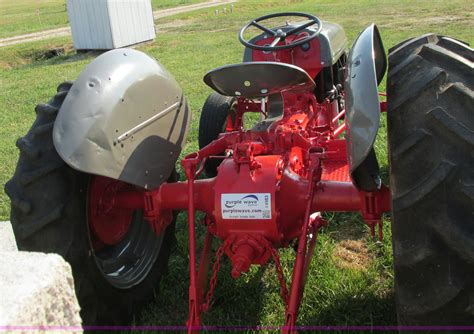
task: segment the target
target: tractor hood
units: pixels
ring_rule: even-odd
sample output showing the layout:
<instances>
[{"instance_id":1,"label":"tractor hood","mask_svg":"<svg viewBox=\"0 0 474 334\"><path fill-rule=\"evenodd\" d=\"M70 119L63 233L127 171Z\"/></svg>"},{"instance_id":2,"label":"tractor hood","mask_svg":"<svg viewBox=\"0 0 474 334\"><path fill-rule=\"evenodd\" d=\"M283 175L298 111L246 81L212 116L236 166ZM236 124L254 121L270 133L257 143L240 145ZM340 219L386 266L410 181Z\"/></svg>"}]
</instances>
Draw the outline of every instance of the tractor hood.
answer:
<instances>
[{"instance_id":1,"label":"tractor hood","mask_svg":"<svg viewBox=\"0 0 474 334\"><path fill-rule=\"evenodd\" d=\"M346 98L346 105L347 147L351 178L357 186L366 190L374 190L372 185L366 185L372 181L362 181L366 176L357 175L362 172L373 178L378 178L378 165L373 151L373 147L380 124L380 105L378 91L378 86L382 80L386 70L387 63L384 48L377 28L373 23L359 35L352 47L349 54L345 86Z\"/></svg>"},{"instance_id":2,"label":"tractor hood","mask_svg":"<svg viewBox=\"0 0 474 334\"><path fill-rule=\"evenodd\" d=\"M186 137L191 116L187 103L181 89L172 76L157 61L143 53L132 49L117 49L100 55L86 67L72 86L60 110L54 125L53 138L56 149L63 160L73 168L86 173L95 174L116 179L149 189L157 187L166 180L174 169L176 161L180 153Z\"/></svg>"}]
</instances>

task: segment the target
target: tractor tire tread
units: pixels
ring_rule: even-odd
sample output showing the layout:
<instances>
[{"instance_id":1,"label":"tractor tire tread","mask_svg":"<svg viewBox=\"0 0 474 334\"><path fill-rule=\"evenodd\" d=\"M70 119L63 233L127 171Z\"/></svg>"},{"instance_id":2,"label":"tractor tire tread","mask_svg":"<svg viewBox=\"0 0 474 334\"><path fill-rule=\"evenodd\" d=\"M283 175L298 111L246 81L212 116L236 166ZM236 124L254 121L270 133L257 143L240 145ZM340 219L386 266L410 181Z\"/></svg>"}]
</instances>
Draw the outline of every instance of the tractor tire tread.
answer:
<instances>
[{"instance_id":1,"label":"tractor tire tread","mask_svg":"<svg viewBox=\"0 0 474 334\"><path fill-rule=\"evenodd\" d=\"M37 137L42 135L45 134L50 134L54 127L54 122L50 122L42 125L40 125L33 129L31 129L31 132L32 138L36 140Z\"/></svg>"},{"instance_id":2,"label":"tractor tire tread","mask_svg":"<svg viewBox=\"0 0 474 334\"><path fill-rule=\"evenodd\" d=\"M21 197L18 193L14 184L10 179L5 185L4 189L6 194L10 199L12 207L19 211L22 215L27 215L31 212L32 206L31 202Z\"/></svg>"},{"instance_id":3,"label":"tractor tire tread","mask_svg":"<svg viewBox=\"0 0 474 334\"><path fill-rule=\"evenodd\" d=\"M26 156L30 159L33 160L38 158L40 154L40 149L31 145L30 141L24 137L20 137L16 142L16 145L20 152Z\"/></svg>"},{"instance_id":4,"label":"tractor tire tread","mask_svg":"<svg viewBox=\"0 0 474 334\"><path fill-rule=\"evenodd\" d=\"M444 37L439 40L438 45L446 49L451 51L460 56L472 62L474 61L474 57L473 50L474 49L470 48L469 44L452 38L446 37Z\"/></svg>"},{"instance_id":5,"label":"tractor tire tread","mask_svg":"<svg viewBox=\"0 0 474 334\"><path fill-rule=\"evenodd\" d=\"M400 325L468 325L474 323L474 299L474 287L467 278L474 276L474 214L472 210L473 201L474 167L474 119L472 114L474 110L473 77L472 64L473 50L464 43L447 37L429 34L402 42L390 49L387 88L388 110L387 114L390 168L390 181L392 196L392 231L397 311Z\"/></svg>"},{"instance_id":6,"label":"tractor tire tread","mask_svg":"<svg viewBox=\"0 0 474 334\"><path fill-rule=\"evenodd\" d=\"M458 121L453 117L446 112L443 108L437 107L428 112L431 122L435 123L435 126L439 126L443 129L449 132L470 146L474 146L474 132L468 128L462 123Z\"/></svg>"},{"instance_id":7,"label":"tractor tire tread","mask_svg":"<svg viewBox=\"0 0 474 334\"><path fill-rule=\"evenodd\" d=\"M427 139L430 135L428 132L422 129L423 130L417 130L412 134L406 138L403 142L392 151L391 154L392 159L397 160L401 159L403 155L410 151L413 148L419 145L422 141Z\"/></svg>"},{"instance_id":8,"label":"tractor tire tread","mask_svg":"<svg viewBox=\"0 0 474 334\"><path fill-rule=\"evenodd\" d=\"M408 39L404 41L397 44L391 48L389 50L388 60L391 66L395 66L402 61L408 56L413 53L413 51L419 47L428 43L436 43L439 41L439 37L437 35L430 33L414 38Z\"/></svg>"},{"instance_id":9,"label":"tractor tire tread","mask_svg":"<svg viewBox=\"0 0 474 334\"><path fill-rule=\"evenodd\" d=\"M35 109L36 112L38 116L45 115L52 116L56 115L59 110L58 108L53 105L49 103L40 103L42 104L38 104Z\"/></svg>"},{"instance_id":10,"label":"tractor tire tread","mask_svg":"<svg viewBox=\"0 0 474 334\"><path fill-rule=\"evenodd\" d=\"M397 80L390 83L392 90L400 91L400 94L389 101L387 100L392 110L395 110L399 108L404 108L404 103L411 103L426 91L430 92L434 88L438 88L442 83L446 82L446 72L441 69L436 67L430 67L422 77L418 78L420 80L410 80L411 72L415 70L419 66L411 66L407 63L405 72L392 76L393 80Z\"/></svg>"},{"instance_id":11,"label":"tractor tire tread","mask_svg":"<svg viewBox=\"0 0 474 334\"><path fill-rule=\"evenodd\" d=\"M433 171L422 180L409 189L405 192L396 194L392 197L393 205L394 210L400 211L405 209L415 204L422 199L431 192L435 188L440 184L445 181L448 176L455 166L455 165L447 161L442 161Z\"/></svg>"},{"instance_id":12,"label":"tractor tire tread","mask_svg":"<svg viewBox=\"0 0 474 334\"><path fill-rule=\"evenodd\" d=\"M25 223L20 226L18 226L16 235L17 235L20 241L26 239L30 237L44 227L49 224L53 223L61 218L63 211L64 205L59 205L61 206L55 208L51 210L43 216L36 219L27 223Z\"/></svg>"},{"instance_id":13,"label":"tractor tire tread","mask_svg":"<svg viewBox=\"0 0 474 334\"><path fill-rule=\"evenodd\" d=\"M56 162L52 162L40 168L34 169L30 171L26 171L21 173L19 176L19 180L22 186L26 186L37 180L58 169L64 166L64 162L60 161Z\"/></svg>"}]
</instances>

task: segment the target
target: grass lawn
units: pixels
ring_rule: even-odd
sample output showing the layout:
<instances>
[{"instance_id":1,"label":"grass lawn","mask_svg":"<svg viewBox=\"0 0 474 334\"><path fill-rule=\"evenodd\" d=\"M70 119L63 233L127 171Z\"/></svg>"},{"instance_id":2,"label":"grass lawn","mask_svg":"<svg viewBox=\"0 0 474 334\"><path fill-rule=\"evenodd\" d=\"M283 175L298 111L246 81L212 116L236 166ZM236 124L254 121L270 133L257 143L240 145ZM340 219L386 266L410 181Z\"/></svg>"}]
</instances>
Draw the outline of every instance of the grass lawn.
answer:
<instances>
[{"instance_id":1,"label":"grass lawn","mask_svg":"<svg viewBox=\"0 0 474 334\"><path fill-rule=\"evenodd\" d=\"M337 22L343 26L351 42L364 27L373 22L378 24L386 49L405 39L429 32L449 35L470 43L474 42L473 3L468 1L402 1L392 2L359 0L341 1L302 1L294 0L283 3L279 1L242 1L236 4L233 14L214 15L214 10L202 10L161 19L165 27L159 34L156 41L138 48L158 59L174 75L185 91L194 114L190 133L183 154L196 150L200 109L210 90L202 81L203 75L212 68L241 61L243 49L237 39L238 28L251 19L270 12L287 11L303 11L319 15L322 19ZM325 214L331 225L321 233L309 275L299 319L299 325L396 325L393 289L393 276L389 217L385 221L385 241L383 245L374 244L368 236L368 230L356 214ZM75 79L83 67L93 59L94 55L73 53L70 38L59 38L0 49L0 120L3 125L0 129L0 153L2 157L0 168L0 180L3 185L13 174L18 156L15 140L27 131L34 119L34 106L52 96L61 81ZM276 274L272 265L254 269L235 282L229 277L230 267L226 261L219 275L214 304L209 313L204 316L204 323L211 325L228 325L274 326L283 324L284 308L279 296ZM136 325L184 325L187 315L187 297L188 289L186 215L181 213L177 226L177 244L170 261L169 272L163 279L158 300L149 305L136 321ZM376 150L383 169L387 172L386 130L383 124L376 145ZM285 274L289 278L294 257L292 248L280 251ZM67 50L65 55L49 59L41 58L42 52L55 47L63 47ZM0 220L9 219L9 202L1 187Z\"/></svg>"},{"instance_id":2,"label":"grass lawn","mask_svg":"<svg viewBox=\"0 0 474 334\"><path fill-rule=\"evenodd\" d=\"M65 0L0 0L0 38L8 37L40 31L69 25L68 20ZM204 0L152 0L152 6L154 10L191 4L206 1Z\"/></svg>"}]
</instances>

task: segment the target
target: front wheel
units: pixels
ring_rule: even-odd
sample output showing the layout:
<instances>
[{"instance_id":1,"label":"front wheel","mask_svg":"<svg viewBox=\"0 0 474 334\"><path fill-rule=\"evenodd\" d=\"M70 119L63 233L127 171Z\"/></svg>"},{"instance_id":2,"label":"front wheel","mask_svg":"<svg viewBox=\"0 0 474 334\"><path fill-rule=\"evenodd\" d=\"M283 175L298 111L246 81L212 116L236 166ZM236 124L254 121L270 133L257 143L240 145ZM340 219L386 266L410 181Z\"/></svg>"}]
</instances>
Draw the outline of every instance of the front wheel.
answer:
<instances>
[{"instance_id":1,"label":"front wheel","mask_svg":"<svg viewBox=\"0 0 474 334\"><path fill-rule=\"evenodd\" d=\"M81 315L84 325L105 324L126 324L130 322L134 313L152 298L167 264L174 231L174 223L161 235L155 234L139 210L112 208L105 214L98 214L97 204L102 194L129 189L131 185L103 177L86 174L72 169L61 160L54 147L52 137L52 130L57 113L71 86L70 82L58 86L58 93L46 104L41 104L36 107L37 118L28 133L17 141L17 145L20 150L20 156L13 178L5 185L5 190L11 200L11 221L19 249L24 250L60 254L72 266L76 292L81 309Z\"/></svg>"},{"instance_id":2,"label":"front wheel","mask_svg":"<svg viewBox=\"0 0 474 334\"><path fill-rule=\"evenodd\" d=\"M203 106L201 113L199 127L199 135L198 140L200 149L206 146L218 138L219 134L224 132L233 130L236 114L235 110L236 98L224 96L215 92L209 95ZM221 161L214 159L206 161L205 168L206 176L213 177L217 175L217 169Z\"/></svg>"}]
</instances>

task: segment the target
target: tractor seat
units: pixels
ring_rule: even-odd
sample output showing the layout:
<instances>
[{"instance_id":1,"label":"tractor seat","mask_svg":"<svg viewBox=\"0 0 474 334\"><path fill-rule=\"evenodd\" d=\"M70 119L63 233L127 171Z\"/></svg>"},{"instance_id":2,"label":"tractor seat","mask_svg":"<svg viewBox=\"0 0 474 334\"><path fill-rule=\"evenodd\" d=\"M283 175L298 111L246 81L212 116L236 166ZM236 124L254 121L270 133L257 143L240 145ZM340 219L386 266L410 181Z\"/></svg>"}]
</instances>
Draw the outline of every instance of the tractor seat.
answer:
<instances>
[{"instance_id":1,"label":"tractor seat","mask_svg":"<svg viewBox=\"0 0 474 334\"><path fill-rule=\"evenodd\" d=\"M259 98L286 91L312 91L315 86L313 79L302 68L289 64L274 62L248 62L223 66L215 69L207 73L204 77L204 82L210 87L222 95L250 98Z\"/></svg>"}]
</instances>

